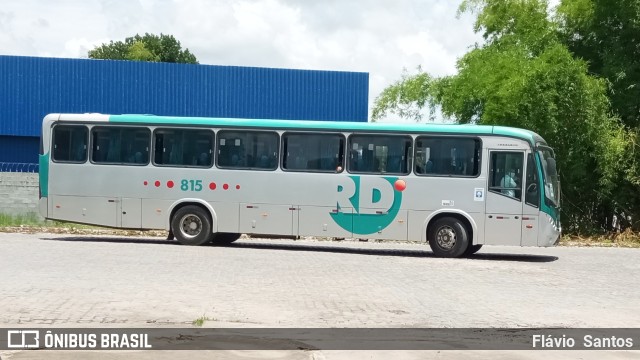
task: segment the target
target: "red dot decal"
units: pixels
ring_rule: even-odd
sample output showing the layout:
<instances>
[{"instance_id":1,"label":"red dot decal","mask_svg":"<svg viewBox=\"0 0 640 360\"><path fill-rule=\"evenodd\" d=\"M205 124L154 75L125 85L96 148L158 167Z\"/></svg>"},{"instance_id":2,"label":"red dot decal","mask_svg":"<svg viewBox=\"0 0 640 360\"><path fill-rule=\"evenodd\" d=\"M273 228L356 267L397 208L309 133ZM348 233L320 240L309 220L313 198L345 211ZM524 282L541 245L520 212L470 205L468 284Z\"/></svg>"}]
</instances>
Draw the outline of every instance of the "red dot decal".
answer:
<instances>
[{"instance_id":1,"label":"red dot decal","mask_svg":"<svg viewBox=\"0 0 640 360\"><path fill-rule=\"evenodd\" d=\"M398 179L394 184L394 186L396 190L401 192L405 190L406 188L406 183L404 180Z\"/></svg>"},{"instance_id":2,"label":"red dot decal","mask_svg":"<svg viewBox=\"0 0 640 360\"><path fill-rule=\"evenodd\" d=\"M228 190L229 186L228 184L224 184L223 186L224 190Z\"/></svg>"},{"instance_id":3,"label":"red dot decal","mask_svg":"<svg viewBox=\"0 0 640 360\"><path fill-rule=\"evenodd\" d=\"M240 185L236 185L236 189L239 190L240 189Z\"/></svg>"},{"instance_id":4,"label":"red dot decal","mask_svg":"<svg viewBox=\"0 0 640 360\"><path fill-rule=\"evenodd\" d=\"M167 183L167 187L169 188L173 188L174 186L174 182L172 181L168 181Z\"/></svg>"},{"instance_id":5,"label":"red dot decal","mask_svg":"<svg viewBox=\"0 0 640 360\"><path fill-rule=\"evenodd\" d=\"M148 185L148 181L144 181L144 186L147 186Z\"/></svg>"},{"instance_id":6,"label":"red dot decal","mask_svg":"<svg viewBox=\"0 0 640 360\"><path fill-rule=\"evenodd\" d=\"M209 188L212 190L215 190L216 188L216 183L212 182L209 184Z\"/></svg>"},{"instance_id":7,"label":"red dot decal","mask_svg":"<svg viewBox=\"0 0 640 360\"><path fill-rule=\"evenodd\" d=\"M156 187L160 187L161 184L160 181L155 181L155 185Z\"/></svg>"}]
</instances>

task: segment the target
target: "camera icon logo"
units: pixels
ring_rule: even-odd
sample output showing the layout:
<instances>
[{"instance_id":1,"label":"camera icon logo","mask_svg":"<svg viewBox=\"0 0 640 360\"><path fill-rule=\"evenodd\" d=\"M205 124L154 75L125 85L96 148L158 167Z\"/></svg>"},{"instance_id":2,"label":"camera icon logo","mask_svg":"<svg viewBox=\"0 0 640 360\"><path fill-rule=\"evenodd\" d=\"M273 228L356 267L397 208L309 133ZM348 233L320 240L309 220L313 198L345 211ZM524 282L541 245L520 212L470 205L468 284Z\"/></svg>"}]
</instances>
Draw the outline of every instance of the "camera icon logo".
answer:
<instances>
[{"instance_id":1,"label":"camera icon logo","mask_svg":"<svg viewBox=\"0 0 640 360\"><path fill-rule=\"evenodd\" d=\"M8 342L7 347L11 349L24 349L39 348L39 330L8 330L7 334Z\"/></svg>"}]
</instances>

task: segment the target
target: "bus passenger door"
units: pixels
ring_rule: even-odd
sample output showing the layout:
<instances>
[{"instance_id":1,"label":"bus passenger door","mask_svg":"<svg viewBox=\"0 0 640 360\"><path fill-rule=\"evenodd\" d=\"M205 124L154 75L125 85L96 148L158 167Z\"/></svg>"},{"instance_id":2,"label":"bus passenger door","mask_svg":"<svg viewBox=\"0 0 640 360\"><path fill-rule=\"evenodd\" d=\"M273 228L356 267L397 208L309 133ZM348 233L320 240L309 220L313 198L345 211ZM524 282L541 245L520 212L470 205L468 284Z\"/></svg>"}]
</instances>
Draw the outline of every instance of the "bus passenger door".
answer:
<instances>
[{"instance_id":1,"label":"bus passenger door","mask_svg":"<svg viewBox=\"0 0 640 360\"><path fill-rule=\"evenodd\" d=\"M538 229L539 227L538 221L539 217L540 192L540 183L534 156L532 153L528 153L525 168L524 201L522 223L522 239L521 246L537 246Z\"/></svg>"},{"instance_id":2,"label":"bus passenger door","mask_svg":"<svg viewBox=\"0 0 640 360\"><path fill-rule=\"evenodd\" d=\"M524 151L490 151L489 156L488 192L486 198L485 225L485 244L498 245L520 245L522 233L523 201L522 183L524 164Z\"/></svg>"}]
</instances>

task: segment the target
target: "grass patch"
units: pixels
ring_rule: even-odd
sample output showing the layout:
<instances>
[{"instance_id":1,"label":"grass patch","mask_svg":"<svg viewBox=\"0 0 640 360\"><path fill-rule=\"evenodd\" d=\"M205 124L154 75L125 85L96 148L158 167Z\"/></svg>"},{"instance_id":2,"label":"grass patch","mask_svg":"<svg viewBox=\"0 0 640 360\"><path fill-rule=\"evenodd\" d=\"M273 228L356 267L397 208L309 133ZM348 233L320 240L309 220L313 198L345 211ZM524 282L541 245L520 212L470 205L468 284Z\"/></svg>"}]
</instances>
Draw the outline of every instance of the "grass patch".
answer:
<instances>
[{"instance_id":1,"label":"grass patch","mask_svg":"<svg viewBox=\"0 0 640 360\"><path fill-rule=\"evenodd\" d=\"M50 228L60 228L72 230L79 229L99 229L100 227L53 220L44 220L41 216L34 212L30 212L30 213L14 215L4 213L0 213L0 227L27 227Z\"/></svg>"},{"instance_id":2,"label":"grass patch","mask_svg":"<svg viewBox=\"0 0 640 360\"><path fill-rule=\"evenodd\" d=\"M12 215L4 213L0 213L0 232L19 233L51 233L66 234L89 235L104 235L127 236L141 236L166 237L167 232L160 230L134 230L107 228L103 227L53 220L45 220L35 213L31 213L20 215Z\"/></svg>"},{"instance_id":3,"label":"grass patch","mask_svg":"<svg viewBox=\"0 0 640 360\"><path fill-rule=\"evenodd\" d=\"M25 214L11 215L10 214L0 213L0 226L4 227L11 226L43 226L46 222L34 212L30 212Z\"/></svg>"},{"instance_id":4,"label":"grass patch","mask_svg":"<svg viewBox=\"0 0 640 360\"><path fill-rule=\"evenodd\" d=\"M192 325L200 327L202 327L205 322L208 321L214 321L215 319L210 318L204 315L192 322Z\"/></svg>"},{"instance_id":5,"label":"grass patch","mask_svg":"<svg viewBox=\"0 0 640 360\"><path fill-rule=\"evenodd\" d=\"M640 234L627 229L624 232L590 236L572 235L567 235L563 236L560 242L560 245L569 246L582 246L617 247L640 248Z\"/></svg>"}]
</instances>

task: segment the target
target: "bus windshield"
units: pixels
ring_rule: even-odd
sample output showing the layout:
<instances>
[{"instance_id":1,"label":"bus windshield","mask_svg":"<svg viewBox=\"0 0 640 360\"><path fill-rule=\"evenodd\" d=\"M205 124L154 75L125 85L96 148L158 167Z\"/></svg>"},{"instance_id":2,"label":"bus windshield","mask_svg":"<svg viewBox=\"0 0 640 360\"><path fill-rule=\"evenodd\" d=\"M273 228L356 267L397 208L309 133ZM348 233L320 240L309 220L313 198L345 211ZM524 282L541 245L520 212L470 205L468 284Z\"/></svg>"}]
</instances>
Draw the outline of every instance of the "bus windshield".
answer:
<instances>
[{"instance_id":1,"label":"bus windshield","mask_svg":"<svg viewBox=\"0 0 640 360\"><path fill-rule=\"evenodd\" d=\"M560 183L553 151L551 148L544 146L538 146L538 150L542 163L544 186L544 192L545 198L555 206L560 207Z\"/></svg>"}]
</instances>

